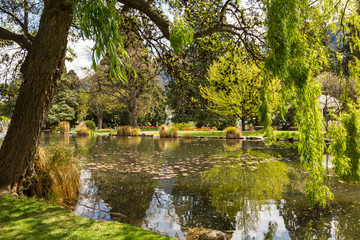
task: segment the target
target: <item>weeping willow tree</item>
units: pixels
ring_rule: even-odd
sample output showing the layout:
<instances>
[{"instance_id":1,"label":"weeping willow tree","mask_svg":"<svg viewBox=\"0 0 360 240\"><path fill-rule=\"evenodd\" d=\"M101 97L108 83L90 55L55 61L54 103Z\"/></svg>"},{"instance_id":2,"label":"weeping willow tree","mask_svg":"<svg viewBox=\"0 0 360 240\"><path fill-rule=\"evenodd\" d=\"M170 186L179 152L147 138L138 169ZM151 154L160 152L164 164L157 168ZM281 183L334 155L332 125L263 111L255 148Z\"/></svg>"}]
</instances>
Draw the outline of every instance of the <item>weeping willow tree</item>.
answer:
<instances>
[{"instance_id":1,"label":"weeping willow tree","mask_svg":"<svg viewBox=\"0 0 360 240\"><path fill-rule=\"evenodd\" d=\"M282 101L287 108L290 101L296 110L296 123L299 129L300 142L299 143L299 151L301 155L301 163L303 167L308 173L306 188L309 202L313 205L325 207L328 201L333 199L333 195L324 184L323 153L324 149L324 140L323 133L324 127L323 118L320 109L319 98L321 94L321 88L314 78L320 71L322 66L326 66L326 46L323 41L322 37L328 34L323 34L325 22L331 22L330 15L334 5L327 1L316 4L306 0L294 1L271 0L269 1L263 1L266 17L267 37L268 47L267 51L268 57L264 66L264 85L268 86L267 79L271 76L277 77L283 82L282 97ZM265 88L262 92L263 104L261 108L263 121L267 128L272 123L269 117L268 90Z\"/></svg>"}]
</instances>

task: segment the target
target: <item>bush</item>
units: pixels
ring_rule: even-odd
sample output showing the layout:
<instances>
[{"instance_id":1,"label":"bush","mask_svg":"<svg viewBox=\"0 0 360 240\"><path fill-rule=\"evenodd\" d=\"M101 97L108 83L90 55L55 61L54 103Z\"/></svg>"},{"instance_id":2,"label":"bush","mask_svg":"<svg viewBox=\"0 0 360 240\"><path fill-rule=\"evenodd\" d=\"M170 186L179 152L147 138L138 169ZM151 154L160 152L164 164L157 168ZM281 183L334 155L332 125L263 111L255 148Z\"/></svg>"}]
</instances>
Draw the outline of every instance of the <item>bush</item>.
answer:
<instances>
[{"instance_id":1,"label":"bush","mask_svg":"<svg viewBox=\"0 0 360 240\"><path fill-rule=\"evenodd\" d=\"M64 134L69 133L70 129L70 123L67 121L63 121L61 122L60 122L58 126L59 126L60 130L60 133Z\"/></svg>"},{"instance_id":2,"label":"bush","mask_svg":"<svg viewBox=\"0 0 360 240\"><path fill-rule=\"evenodd\" d=\"M186 129L190 129L195 128L196 124L192 122L186 123L187 122L183 122L181 123L174 123L169 125L169 127L173 126L177 127L178 130L182 131Z\"/></svg>"},{"instance_id":3,"label":"bush","mask_svg":"<svg viewBox=\"0 0 360 240\"><path fill-rule=\"evenodd\" d=\"M217 131L217 127L216 128L215 126L211 128L215 131Z\"/></svg>"},{"instance_id":4,"label":"bush","mask_svg":"<svg viewBox=\"0 0 360 240\"><path fill-rule=\"evenodd\" d=\"M46 199L54 203L61 204L72 204L77 200L80 186L80 180L79 173L76 167L77 160L74 156L74 151L68 147L62 146L59 146L51 148L46 153L45 149L38 147L35 162L35 170L36 174L30 181L26 181L27 186L23 186L31 195L35 195L38 197Z\"/></svg>"},{"instance_id":5,"label":"bush","mask_svg":"<svg viewBox=\"0 0 360 240\"><path fill-rule=\"evenodd\" d=\"M137 136L140 135L141 131L140 128L133 128L132 130L132 134L133 136Z\"/></svg>"},{"instance_id":6,"label":"bush","mask_svg":"<svg viewBox=\"0 0 360 240\"><path fill-rule=\"evenodd\" d=\"M159 134L161 138L174 138L178 136L178 128L176 126L172 126L168 128L167 126L163 125L161 125L159 129Z\"/></svg>"},{"instance_id":7,"label":"bush","mask_svg":"<svg viewBox=\"0 0 360 240\"><path fill-rule=\"evenodd\" d=\"M228 139L237 139L241 137L241 130L239 128L233 127L229 127L224 130L227 140Z\"/></svg>"},{"instance_id":8,"label":"bush","mask_svg":"<svg viewBox=\"0 0 360 240\"><path fill-rule=\"evenodd\" d=\"M77 135L80 136L89 136L90 134L90 129L86 126L87 125L84 122L80 123L77 127Z\"/></svg>"},{"instance_id":9,"label":"bush","mask_svg":"<svg viewBox=\"0 0 360 240\"><path fill-rule=\"evenodd\" d=\"M84 121L85 124L91 131L95 131L96 129L96 125L94 121L90 120L86 120L87 121Z\"/></svg>"}]
</instances>

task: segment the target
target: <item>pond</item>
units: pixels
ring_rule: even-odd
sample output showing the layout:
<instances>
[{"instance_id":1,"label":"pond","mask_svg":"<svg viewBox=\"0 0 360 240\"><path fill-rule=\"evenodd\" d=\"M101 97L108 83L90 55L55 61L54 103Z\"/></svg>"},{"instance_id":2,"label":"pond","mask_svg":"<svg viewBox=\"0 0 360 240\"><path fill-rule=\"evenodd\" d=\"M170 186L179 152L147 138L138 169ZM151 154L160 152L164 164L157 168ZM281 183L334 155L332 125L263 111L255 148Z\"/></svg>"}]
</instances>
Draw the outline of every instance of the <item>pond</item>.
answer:
<instances>
[{"instance_id":1,"label":"pond","mask_svg":"<svg viewBox=\"0 0 360 240\"><path fill-rule=\"evenodd\" d=\"M224 231L230 239L360 239L360 184L344 183L334 176L328 156L324 157L325 172L328 176L327 184L335 195L336 201L331 211L321 213L312 211L306 201L305 189L306 173L301 168L296 148L285 146L266 146L262 141L251 141L212 139L164 139L144 137L120 137L98 136L83 138L72 136L44 133L41 141L43 145L56 144L65 144L75 148L81 159L81 177L82 185L79 199L74 211L78 215L94 219L123 222L138 226L180 239L191 239L191 234L199 229L205 228Z\"/></svg>"}]
</instances>

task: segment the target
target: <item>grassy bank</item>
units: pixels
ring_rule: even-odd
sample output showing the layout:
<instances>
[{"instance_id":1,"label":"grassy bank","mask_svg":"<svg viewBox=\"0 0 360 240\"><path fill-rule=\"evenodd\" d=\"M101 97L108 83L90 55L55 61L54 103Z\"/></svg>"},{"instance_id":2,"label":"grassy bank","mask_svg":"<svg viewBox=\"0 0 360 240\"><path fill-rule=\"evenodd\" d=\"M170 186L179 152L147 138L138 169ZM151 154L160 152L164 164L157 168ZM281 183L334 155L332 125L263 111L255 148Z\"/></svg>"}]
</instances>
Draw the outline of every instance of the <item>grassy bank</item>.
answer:
<instances>
[{"instance_id":1,"label":"grassy bank","mask_svg":"<svg viewBox=\"0 0 360 240\"><path fill-rule=\"evenodd\" d=\"M64 210L60 208L46 203L33 198L15 198L8 196L0 197L0 239L122 239L126 240L139 239L172 239L170 238L147 230L116 222L108 222L96 221L80 217L69 211Z\"/></svg>"}]
</instances>

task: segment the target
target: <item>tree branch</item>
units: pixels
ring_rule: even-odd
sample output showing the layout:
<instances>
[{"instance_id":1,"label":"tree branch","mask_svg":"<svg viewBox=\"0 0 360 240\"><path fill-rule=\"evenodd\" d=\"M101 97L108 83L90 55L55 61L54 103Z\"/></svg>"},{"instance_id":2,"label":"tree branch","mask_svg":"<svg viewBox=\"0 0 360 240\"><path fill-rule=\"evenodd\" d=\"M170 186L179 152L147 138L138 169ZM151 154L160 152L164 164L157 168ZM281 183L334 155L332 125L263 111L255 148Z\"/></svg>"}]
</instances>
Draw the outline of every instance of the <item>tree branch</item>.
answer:
<instances>
[{"instance_id":1,"label":"tree branch","mask_svg":"<svg viewBox=\"0 0 360 240\"><path fill-rule=\"evenodd\" d=\"M29 49L31 45L31 43L25 36L11 32L8 30L1 27L0 28L0 38L1 40L12 41L18 43L22 48Z\"/></svg>"}]
</instances>

